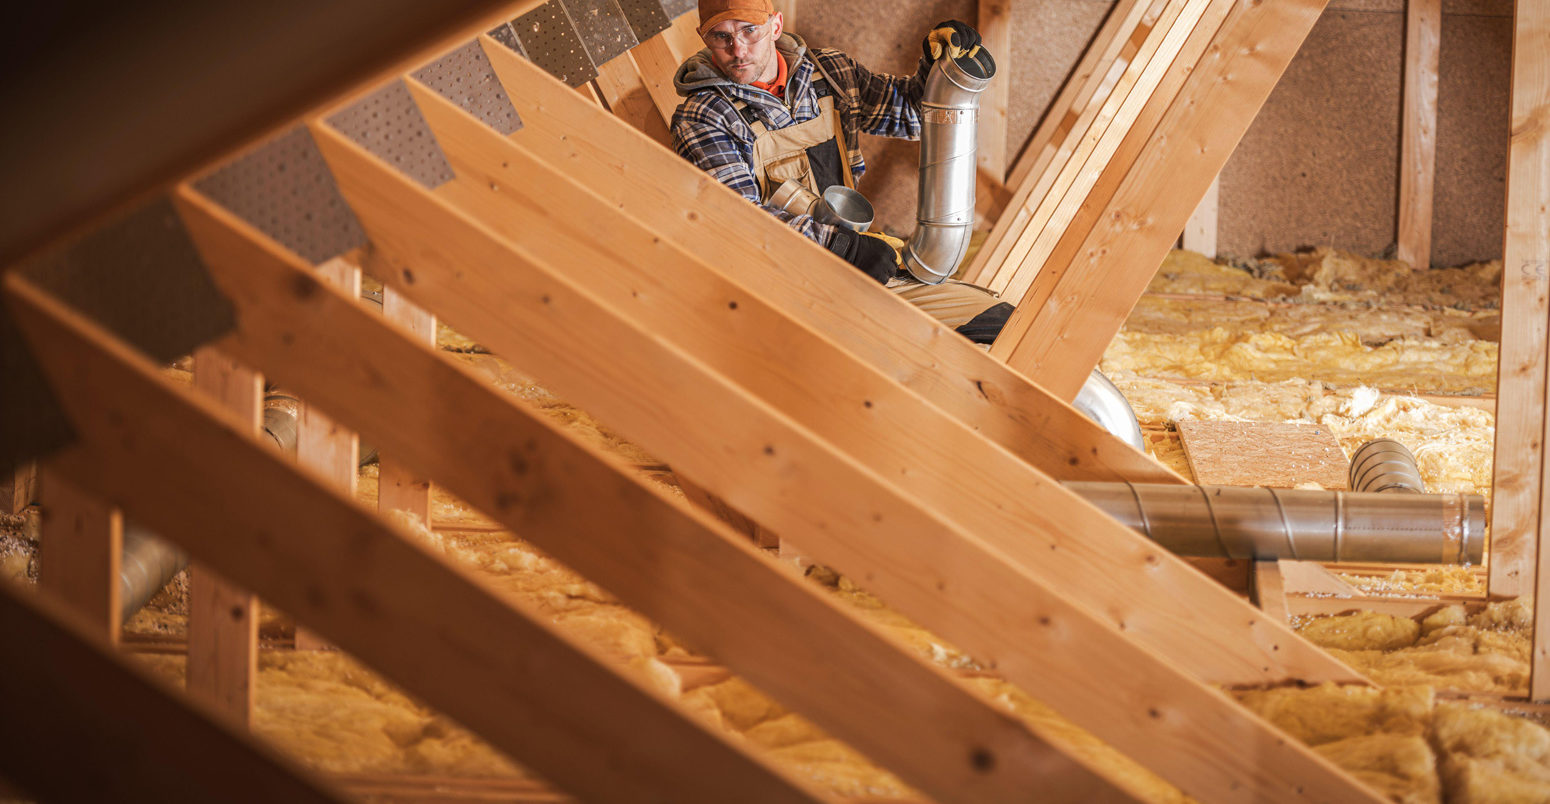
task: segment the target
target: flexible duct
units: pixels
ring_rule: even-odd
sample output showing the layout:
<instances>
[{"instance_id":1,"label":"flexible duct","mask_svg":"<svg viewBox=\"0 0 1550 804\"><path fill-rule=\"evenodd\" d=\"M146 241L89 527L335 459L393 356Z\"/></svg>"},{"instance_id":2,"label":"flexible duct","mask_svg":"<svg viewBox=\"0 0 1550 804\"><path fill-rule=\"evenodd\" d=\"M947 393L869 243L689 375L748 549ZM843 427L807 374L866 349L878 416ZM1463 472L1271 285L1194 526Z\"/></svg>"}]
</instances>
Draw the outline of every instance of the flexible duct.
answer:
<instances>
[{"instance_id":1,"label":"flexible duct","mask_svg":"<svg viewBox=\"0 0 1550 804\"><path fill-rule=\"evenodd\" d=\"M975 208L977 122L979 98L996 71L994 60L983 48L973 57L939 59L928 72L921 104L921 150L918 191L917 228L902 253L903 264L913 277L928 284L939 284L954 273L967 251L973 229Z\"/></svg>"},{"instance_id":2,"label":"flexible duct","mask_svg":"<svg viewBox=\"0 0 1550 804\"><path fill-rule=\"evenodd\" d=\"M1354 491L1383 492L1425 493L1425 487L1413 455L1404 445L1392 439L1383 438L1370 441L1357 448L1352 457L1349 470L1349 487Z\"/></svg>"},{"instance_id":3,"label":"flexible duct","mask_svg":"<svg viewBox=\"0 0 1550 804\"><path fill-rule=\"evenodd\" d=\"M1429 495L1212 486L1186 486L1072 481L1064 485L1127 526L1180 555L1259 559L1464 564L1478 564L1484 556L1485 506L1481 496L1460 494Z\"/></svg>"},{"instance_id":4,"label":"flexible duct","mask_svg":"<svg viewBox=\"0 0 1550 804\"><path fill-rule=\"evenodd\" d=\"M1095 368L1071 404L1077 410L1112 434L1139 450L1144 451L1145 447L1139 422L1123 393L1104 375Z\"/></svg>"}]
</instances>

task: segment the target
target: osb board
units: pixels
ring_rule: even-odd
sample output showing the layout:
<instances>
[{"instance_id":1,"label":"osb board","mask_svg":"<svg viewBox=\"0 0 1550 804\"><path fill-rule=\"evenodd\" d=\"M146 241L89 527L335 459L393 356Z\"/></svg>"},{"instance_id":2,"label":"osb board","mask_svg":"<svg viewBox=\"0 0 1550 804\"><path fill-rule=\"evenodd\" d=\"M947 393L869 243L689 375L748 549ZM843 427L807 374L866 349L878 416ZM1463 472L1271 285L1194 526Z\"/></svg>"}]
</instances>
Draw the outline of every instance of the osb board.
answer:
<instances>
[{"instance_id":1,"label":"osb board","mask_svg":"<svg viewBox=\"0 0 1550 804\"><path fill-rule=\"evenodd\" d=\"M1433 264L1445 266L1476 260L1500 258L1502 253L1509 118L1512 24L1511 17L1444 15L1439 60L1437 150L1433 226Z\"/></svg>"},{"instance_id":2,"label":"osb board","mask_svg":"<svg viewBox=\"0 0 1550 804\"><path fill-rule=\"evenodd\" d=\"M1393 242L1396 216L1404 24L1403 14L1337 10L1324 13L1223 170L1220 180L1218 250L1222 255L1245 256L1330 244L1361 254L1380 254Z\"/></svg>"},{"instance_id":3,"label":"osb board","mask_svg":"<svg viewBox=\"0 0 1550 804\"><path fill-rule=\"evenodd\" d=\"M1178 424L1181 440L1196 482L1202 485L1255 486L1292 488L1313 482L1326 489L1347 489L1348 461L1339 443L1328 429L1313 425L1278 423L1183 421Z\"/></svg>"}]
</instances>

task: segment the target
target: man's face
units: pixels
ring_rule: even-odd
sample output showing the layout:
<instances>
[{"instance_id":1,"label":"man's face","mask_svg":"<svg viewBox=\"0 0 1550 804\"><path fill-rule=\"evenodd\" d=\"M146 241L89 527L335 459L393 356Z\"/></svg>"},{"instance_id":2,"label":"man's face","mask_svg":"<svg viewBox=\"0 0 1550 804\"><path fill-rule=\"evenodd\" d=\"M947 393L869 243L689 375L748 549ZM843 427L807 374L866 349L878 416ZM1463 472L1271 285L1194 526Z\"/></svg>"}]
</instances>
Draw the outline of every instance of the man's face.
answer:
<instances>
[{"instance_id":1,"label":"man's face","mask_svg":"<svg viewBox=\"0 0 1550 804\"><path fill-rule=\"evenodd\" d=\"M712 46L709 51L712 62L729 80L739 84L773 80L778 74L776 42L781 34L783 21L780 13L776 13L762 26L751 26L749 22L738 20L725 20L707 31L707 43L714 43L723 36L730 38L730 45L723 50ZM744 42L750 27L755 28L754 35L763 34L752 43Z\"/></svg>"}]
</instances>

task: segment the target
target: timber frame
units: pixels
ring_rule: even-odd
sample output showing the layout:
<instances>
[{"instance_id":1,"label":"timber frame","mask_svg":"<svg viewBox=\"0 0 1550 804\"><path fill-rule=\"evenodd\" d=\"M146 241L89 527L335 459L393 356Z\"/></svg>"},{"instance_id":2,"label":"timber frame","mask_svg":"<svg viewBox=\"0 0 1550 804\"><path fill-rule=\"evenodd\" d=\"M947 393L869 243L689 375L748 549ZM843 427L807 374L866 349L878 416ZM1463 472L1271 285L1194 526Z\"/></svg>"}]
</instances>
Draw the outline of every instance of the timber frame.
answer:
<instances>
[{"instance_id":1,"label":"timber frame","mask_svg":"<svg viewBox=\"0 0 1550 804\"><path fill-rule=\"evenodd\" d=\"M259 598L295 615L307 640L336 644L566 791L587 800L822 801L831 799L424 546L392 519L352 504L357 431L383 450L382 508L427 519L430 483L445 487L938 801L1132 800L1138 793L824 596L707 509L666 494L436 351L433 332L441 317L667 462L707 504L846 575L1192 796L1209 801L1381 800L1351 775L1236 704L1218 685L1369 682L1194 567L1117 524L1059 484L1068 479L1185 482L1085 419L1067 404L1192 213L1323 7L1323 0L1121 0L1023 155L1009 170L1005 95L991 95L980 173L1003 213L970 276L1022 299L1004 340L984 353L846 267L666 149L673 67L697 46L692 13L665 15L624 52L587 51L589 72L550 75L507 23L520 19L569 20L558 0L470 10L457 28L399 48L363 81L358 67L312 78L281 115L260 116L214 155L193 146L158 170L58 206L79 224L72 239L46 214L5 248L43 244L5 272L3 315L54 401L74 437L38 458L66 572L46 582L73 611L0 587L0 631L62 633L50 658L135 690L130 700L177 711L178 734L146 727L141 736L194 740L255 781L237 796L325 800L338 793L236 733L252 713ZM156 290L121 295L106 316L82 308L80 278L49 271L51 257L148 204L167 204L169 226L232 315L220 331L197 333L194 390L169 383L124 320L155 316ZM111 557L126 515L153 527L195 559L187 697L147 685L106 648L116 639ZM211 178L282 146L302 148L309 177L336 194L306 209L308 221L345 209L361 241L325 247L258 219ZM1547 144L1539 130L1515 137L1509 251L1544 307L1547 225L1530 217L1550 178L1526 174ZM308 400L298 461L286 461L255 438L264 376ZM1521 426L1543 437L1544 313L1522 381L1541 390ZM68 776L30 773L0 751L0 776L69 796ZM1514 120L1545 114L1547 87L1514 78ZM1010 42L1006 0L979 4L989 42ZM166 782L116 763L114 788L144 797ZM383 316L359 304L362 270L386 285ZM1516 469L1527 498L1544 484L1541 450ZM448 91L435 70L460 70L478 90ZM1520 7L1520 31L1543 40L1548 26ZM67 710L61 721L88 732L90 712ZM1536 64L1550 48L1538 40L1517 55Z\"/></svg>"}]
</instances>

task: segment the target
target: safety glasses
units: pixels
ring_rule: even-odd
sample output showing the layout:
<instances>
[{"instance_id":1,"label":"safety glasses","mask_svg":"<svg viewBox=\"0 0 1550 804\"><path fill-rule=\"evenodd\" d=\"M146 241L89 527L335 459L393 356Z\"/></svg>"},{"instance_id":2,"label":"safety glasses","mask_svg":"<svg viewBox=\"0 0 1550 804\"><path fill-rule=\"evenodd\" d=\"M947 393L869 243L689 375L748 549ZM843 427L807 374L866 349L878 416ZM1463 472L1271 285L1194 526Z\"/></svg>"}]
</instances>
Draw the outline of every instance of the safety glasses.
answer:
<instances>
[{"instance_id":1,"label":"safety glasses","mask_svg":"<svg viewBox=\"0 0 1550 804\"><path fill-rule=\"evenodd\" d=\"M767 21L763 24L757 25L750 24L741 27L730 33L723 31L709 31L702 37L708 47L714 50L726 50L732 47L734 40L744 45L753 45L763 40L772 30L771 21Z\"/></svg>"}]
</instances>

